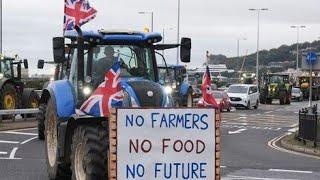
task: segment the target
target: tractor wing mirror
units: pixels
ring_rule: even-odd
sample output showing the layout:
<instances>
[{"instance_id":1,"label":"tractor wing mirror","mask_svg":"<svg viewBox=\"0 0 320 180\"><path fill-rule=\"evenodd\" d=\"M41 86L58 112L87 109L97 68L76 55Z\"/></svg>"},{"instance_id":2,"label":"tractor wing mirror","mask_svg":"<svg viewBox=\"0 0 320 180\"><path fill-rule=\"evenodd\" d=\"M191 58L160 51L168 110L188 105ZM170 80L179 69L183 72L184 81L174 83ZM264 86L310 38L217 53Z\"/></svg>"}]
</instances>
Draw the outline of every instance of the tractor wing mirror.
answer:
<instances>
[{"instance_id":1,"label":"tractor wing mirror","mask_svg":"<svg viewBox=\"0 0 320 180\"><path fill-rule=\"evenodd\" d=\"M26 59L23 60L24 68L27 69L28 69L28 60Z\"/></svg>"},{"instance_id":2,"label":"tractor wing mirror","mask_svg":"<svg viewBox=\"0 0 320 180\"><path fill-rule=\"evenodd\" d=\"M182 38L181 41L180 51L180 55L181 61L185 63L189 63L191 58L191 39L189 38Z\"/></svg>"},{"instance_id":3,"label":"tractor wing mirror","mask_svg":"<svg viewBox=\"0 0 320 180\"><path fill-rule=\"evenodd\" d=\"M43 69L44 65L44 60L40 59L38 61L37 68L39 69Z\"/></svg>"},{"instance_id":4,"label":"tractor wing mirror","mask_svg":"<svg viewBox=\"0 0 320 180\"><path fill-rule=\"evenodd\" d=\"M64 38L62 37L54 37L53 40L53 48L54 62L57 63L63 63L65 60L65 45Z\"/></svg>"}]
</instances>

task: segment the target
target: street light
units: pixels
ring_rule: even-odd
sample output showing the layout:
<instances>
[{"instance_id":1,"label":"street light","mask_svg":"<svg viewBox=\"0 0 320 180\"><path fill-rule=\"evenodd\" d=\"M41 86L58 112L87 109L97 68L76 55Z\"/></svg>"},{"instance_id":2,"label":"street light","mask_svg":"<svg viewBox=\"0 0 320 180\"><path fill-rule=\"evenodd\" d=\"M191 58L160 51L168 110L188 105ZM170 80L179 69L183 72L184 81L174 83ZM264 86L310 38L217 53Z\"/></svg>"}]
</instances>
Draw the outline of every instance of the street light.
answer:
<instances>
[{"instance_id":1,"label":"street light","mask_svg":"<svg viewBox=\"0 0 320 180\"><path fill-rule=\"evenodd\" d=\"M0 0L0 54L2 54L2 14L3 16L2 9L2 0Z\"/></svg>"},{"instance_id":2,"label":"street light","mask_svg":"<svg viewBox=\"0 0 320 180\"><path fill-rule=\"evenodd\" d=\"M298 70L299 66L299 33L300 29L305 28L307 27L303 25L294 25L290 27L297 30L297 45L296 60L296 70Z\"/></svg>"},{"instance_id":3,"label":"street light","mask_svg":"<svg viewBox=\"0 0 320 180\"><path fill-rule=\"evenodd\" d=\"M178 13L177 28L177 44L179 44L180 38L180 0L178 0ZM177 60L176 64L179 65L179 55L180 51L179 53L179 48L177 48L177 53L176 60Z\"/></svg>"},{"instance_id":4,"label":"street light","mask_svg":"<svg viewBox=\"0 0 320 180\"><path fill-rule=\"evenodd\" d=\"M141 11L143 12L137 12L140 14L146 14L151 15L151 32L153 32L154 28L154 15L153 11L149 12L145 12Z\"/></svg>"},{"instance_id":5,"label":"street light","mask_svg":"<svg viewBox=\"0 0 320 180\"><path fill-rule=\"evenodd\" d=\"M267 8L261 8L257 9L253 8L250 8L249 11L257 11L258 20L257 33L257 50L256 65L256 75L258 83L259 81L259 40L260 36L259 38L260 34L260 11L266 11L270 10Z\"/></svg>"},{"instance_id":6,"label":"street light","mask_svg":"<svg viewBox=\"0 0 320 180\"><path fill-rule=\"evenodd\" d=\"M241 64L239 64L240 60L240 41L243 40L243 41L248 39L245 38L238 38L237 41L237 55L238 59L237 66L239 66L239 69L241 67L239 65Z\"/></svg>"}]
</instances>

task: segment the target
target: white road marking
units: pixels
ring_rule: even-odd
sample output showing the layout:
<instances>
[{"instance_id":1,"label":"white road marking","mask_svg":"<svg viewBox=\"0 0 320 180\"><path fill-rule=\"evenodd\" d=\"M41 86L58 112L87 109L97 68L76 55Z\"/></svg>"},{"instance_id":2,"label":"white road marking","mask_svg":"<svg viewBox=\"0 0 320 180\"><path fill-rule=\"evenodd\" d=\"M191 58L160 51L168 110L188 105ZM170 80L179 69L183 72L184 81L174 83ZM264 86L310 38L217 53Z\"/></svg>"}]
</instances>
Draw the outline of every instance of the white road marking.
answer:
<instances>
[{"instance_id":1,"label":"white road marking","mask_svg":"<svg viewBox=\"0 0 320 180\"><path fill-rule=\"evenodd\" d=\"M228 166L220 166L220 168L226 168Z\"/></svg>"},{"instance_id":2,"label":"white road marking","mask_svg":"<svg viewBox=\"0 0 320 180\"><path fill-rule=\"evenodd\" d=\"M238 176L228 175L227 178L223 178L221 179L230 180L298 180L296 179L291 179L275 178L264 178L258 177L242 176Z\"/></svg>"},{"instance_id":3,"label":"white road marking","mask_svg":"<svg viewBox=\"0 0 320 180\"><path fill-rule=\"evenodd\" d=\"M229 135L234 134L239 134L244 131L248 129L238 129L240 130L232 131L228 131L228 134L231 134Z\"/></svg>"},{"instance_id":4,"label":"white road marking","mask_svg":"<svg viewBox=\"0 0 320 180\"><path fill-rule=\"evenodd\" d=\"M310 171L306 171L292 170L278 169L270 169L267 171L280 172L284 172L297 173L301 173L310 174L314 172Z\"/></svg>"},{"instance_id":5,"label":"white road marking","mask_svg":"<svg viewBox=\"0 0 320 180\"><path fill-rule=\"evenodd\" d=\"M6 134L10 134L23 135L27 135L34 136L38 134L34 133L27 133L23 132L11 131L3 131L5 132L0 132L1 133Z\"/></svg>"},{"instance_id":6,"label":"white road marking","mask_svg":"<svg viewBox=\"0 0 320 180\"><path fill-rule=\"evenodd\" d=\"M21 143L22 145L27 143L37 138L37 136L35 137L33 137L24 141Z\"/></svg>"},{"instance_id":7,"label":"white road marking","mask_svg":"<svg viewBox=\"0 0 320 180\"><path fill-rule=\"evenodd\" d=\"M1 155L5 155L9 153L6 152L0 152Z\"/></svg>"},{"instance_id":8,"label":"white road marking","mask_svg":"<svg viewBox=\"0 0 320 180\"><path fill-rule=\"evenodd\" d=\"M269 111L267 112L264 113L267 114L274 112L275 111Z\"/></svg>"},{"instance_id":9,"label":"white road marking","mask_svg":"<svg viewBox=\"0 0 320 180\"><path fill-rule=\"evenodd\" d=\"M17 141L8 141L0 140L0 143L15 144L19 144L19 142Z\"/></svg>"},{"instance_id":10,"label":"white road marking","mask_svg":"<svg viewBox=\"0 0 320 180\"><path fill-rule=\"evenodd\" d=\"M18 149L18 147L14 147L10 154L9 159L14 159L15 157L15 155Z\"/></svg>"},{"instance_id":11,"label":"white road marking","mask_svg":"<svg viewBox=\"0 0 320 180\"><path fill-rule=\"evenodd\" d=\"M289 129L288 132L294 133L298 131L299 128L297 127L295 128Z\"/></svg>"}]
</instances>

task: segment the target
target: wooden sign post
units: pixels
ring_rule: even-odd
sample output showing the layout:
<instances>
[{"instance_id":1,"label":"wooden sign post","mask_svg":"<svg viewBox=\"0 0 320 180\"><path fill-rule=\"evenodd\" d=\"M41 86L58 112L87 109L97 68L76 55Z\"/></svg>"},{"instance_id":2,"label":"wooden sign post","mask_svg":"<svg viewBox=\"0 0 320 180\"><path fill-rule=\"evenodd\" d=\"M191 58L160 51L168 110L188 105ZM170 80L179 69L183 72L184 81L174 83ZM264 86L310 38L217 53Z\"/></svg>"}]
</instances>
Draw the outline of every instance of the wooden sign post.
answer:
<instances>
[{"instance_id":1,"label":"wooden sign post","mask_svg":"<svg viewBox=\"0 0 320 180\"><path fill-rule=\"evenodd\" d=\"M219 180L221 177L220 161L221 153L220 138L221 134L220 127L221 119L220 114L213 109L205 109L191 108L189 109L118 109L116 113L113 113L109 121L110 138L109 169L109 179L117 179L121 180L126 179L211 179Z\"/></svg>"}]
</instances>

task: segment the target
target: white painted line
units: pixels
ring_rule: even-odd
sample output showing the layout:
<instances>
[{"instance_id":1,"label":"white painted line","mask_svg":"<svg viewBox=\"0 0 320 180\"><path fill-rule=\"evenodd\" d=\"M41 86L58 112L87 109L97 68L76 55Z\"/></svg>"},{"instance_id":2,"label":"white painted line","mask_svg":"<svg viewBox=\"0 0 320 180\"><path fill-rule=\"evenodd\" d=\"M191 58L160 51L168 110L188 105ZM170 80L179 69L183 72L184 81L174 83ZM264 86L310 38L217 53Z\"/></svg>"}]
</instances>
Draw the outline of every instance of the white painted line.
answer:
<instances>
[{"instance_id":1,"label":"white painted line","mask_svg":"<svg viewBox=\"0 0 320 180\"><path fill-rule=\"evenodd\" d=\"M277 128L276 131L278 131L282 129L283 128Z\"/></svg>"},{"instance_id":2,"label":"white painted line","mask_svg":"<svg viewBox=\"0 0 320 180\"><path fill-rule=\"evenodd\" d=\"M15 144L19 144L19 142L17 141L8 141L0 140L0 143Z\"/></svg>"},{"instance_id":3,"label":"white painted line","mask_svg":"<svg viewBox=\"0 0 320 180\"><path fill-rule=\"evenodd\" d=\"M297 179L291 179L275 178L266 178L258 177L242 176L238 176L228 175L227 178L223 178L221 179L230 180L299 180Z\"/></svg>"},{"instance_id":4,"label":"white painted line","mask_svg":"<svg viewBox=\"0 0 320 180\"><path fill-rule=\"evenodd\" d=\"M238 129L240 130L232 131L228 131L228 134L231 134L229 135L234 134L239 134L244 131L248 129Z\"/></svg>"},{"instance_id":5,"label":"white painted line","mask_svg":"<svg viewBox=\"0 0 320 180\"><path fill-rule=\"evenodd\" d=\"M240 117L240 119L247 119L247 117Z\"/></svg>"},{"instance_id":6,"label":"white painted line","mask_svg":"<svg viewBox=\"0 0 320 180\"><path fill-rule=\"evenodd\" d=\"M284 172L297 173L301 173L310 174L314 172L310 171L306 171L292 170L278 169L270 169L267 171L280 172Z\"/></svg>"},{"instance_id":7,"label":"white painted line","mask_svg":"<svg viewBox=\"0 0 320 180\"><path fill-rule=\"evenodd\" d=\"M269 111L267 112L264 113L267 114L274 112L275 111Z\"/></svg>"},{"instance_id":8,"label":"white painted line","mask_svg":"<svg viewBox=\"0 0 320 180\"><path fill-rule=\"evenodd\" d=\"M0 152L1 155L6 155L8 153L6 152Z\"/></svg>"},{"instance_id":9,"label":"white painted line","mask_svg":"<svg viewBox=\"0 0 320 180\"><path fill-rule=\"evenodd\" d=\"M220 166L220 168L226 168L226 166Z\"/></svg>"},{"instance_id":10,"label":"white painted line","mask_svg":"<svg viewBox=\"0 0 320 180\"><path fill-rule=\"evenodd\" d=\"M35 137L33 137L24 141L21 143L22 145L27 143L37 138L37 136Z\"/></svg>"},{"instance_id":11,"label":"white painted line","mask_svg":"<svg viewBox=\"0 0 320 180\"><path fill-rule=\"evenodd\" d=\"M9 159L14 159L15 153L17 152L18 148L19 147L15 147L15 149L14 147L10 154Z\"/></svg>"},{"instance_id":12,"label":"white painted line","mask_svg":"<svg viewBox=\"0 0 320 180\"><path fill-rule=\"evenodd\" d=\"M292 132L293 133L297 132L299 128L297 127L295 128L289 129L288 132Z\"/></svg>"},{"instance_id":13,"label":"white painted line","mask_svg":"<svg viewBox=\"0 0 320 180\"><path fill-rule=\"evenodd\" d=\"M5 132L0 132L1 133L6 134L10 134L23 135L27 135L34 136L38 134L34 133L26 133L22 132L10 131L3 131Z\"/></svg>"},{"instance_id":14,"label":"white painted line","mask_svg":"<svg viewBox=\"0 0 320 180\"><path fill-rule=\"evenodd\" d=\"M37 128L23 128L25 129L11 130L15 132L16 132L28 130L37 130Z\"/></svg>"}]
</instances>

